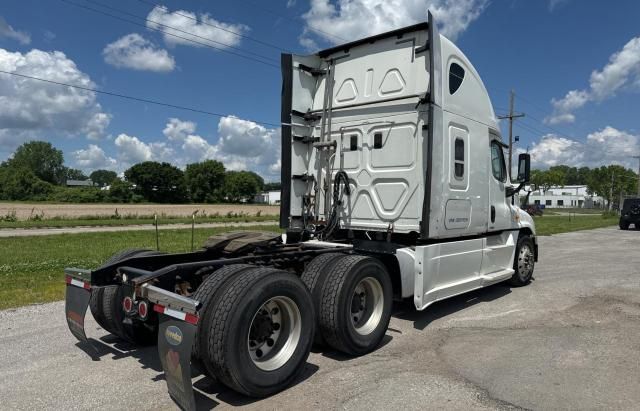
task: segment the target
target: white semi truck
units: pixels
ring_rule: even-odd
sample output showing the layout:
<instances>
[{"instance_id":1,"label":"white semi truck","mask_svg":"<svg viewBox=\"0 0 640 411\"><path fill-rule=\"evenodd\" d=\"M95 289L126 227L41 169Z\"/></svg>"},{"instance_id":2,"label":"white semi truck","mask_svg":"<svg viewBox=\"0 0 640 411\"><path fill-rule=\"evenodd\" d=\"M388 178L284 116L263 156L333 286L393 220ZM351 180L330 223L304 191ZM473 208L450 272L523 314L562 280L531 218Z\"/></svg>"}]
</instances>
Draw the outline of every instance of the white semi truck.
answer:
<instances>
[{"instance_id":1,"label":"white semi truck","mask_svg":"<svg viewBox=\"0 0 640 411\"><path fill-rule=\"evenodd\" d=\"M530 216L514 204L513 197L529 179L529 155L519 155L517 178L512 179L506 164L499 128L487 91L472 64L452 42L439 34L431 14L427 22L345 44L308 56L282 55L282 198L280 224L285 234L237 232L211 237L200 251L175 255L145 250L125 250L94 270L67 268L66 317L71 332L85 344L89 344L83 327L87 305L98 323L114 335L137 344L157 344L170 395L184 410L196 407L191 380L192 366L242 394L261 397L283 390L298 376L313 344L359 356L376 349L387 330L393 300L412 298L418 311L449 297L503 281L517 287L529 284L538 252L534 225Z\"/></svg>"}]
</instances>

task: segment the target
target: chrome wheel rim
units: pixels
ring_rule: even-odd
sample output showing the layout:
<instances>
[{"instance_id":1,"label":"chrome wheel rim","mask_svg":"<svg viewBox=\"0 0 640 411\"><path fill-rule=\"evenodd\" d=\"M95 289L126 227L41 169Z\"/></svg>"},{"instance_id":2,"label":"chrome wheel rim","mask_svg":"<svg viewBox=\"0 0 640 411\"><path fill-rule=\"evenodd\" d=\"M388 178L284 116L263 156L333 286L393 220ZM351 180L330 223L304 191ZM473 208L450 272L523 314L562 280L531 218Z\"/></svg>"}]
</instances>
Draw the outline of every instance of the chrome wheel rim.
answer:
<instances>
[{"instance_id":1,"label":"chrome wheel rim","mask_svg":"<svg viewBox=\"0 0 640 411\"><path fill-rule=\"evenodd\" d=\"M247 348L251 359L258 368L265 371L272 371L281 367L291 358L297 347L300 339L302 318L298 307L293 300L284 296L277 296L268 300L254 313L247 338Z\"/></svg>"},{"instance_id":2,"label":"chrome wheel rim","mask_svg":"<svg viewBox=\"0 0 640 411\"><path fill-rule=\"evenodd\" d=\"M367 335L374 331L381 321L384 305L384 296L382 287L379 281L372 277L366 277L359 282L354 289L349 315L351 323L357 333L363 335Z\"/></svg>"},{"instance_id":3,"label":"chrome wheel rim","mask_svg":"<svg viewBox=\"0 0 640 411\"><path fill-rule=\"evenodd\" d=\"M534 266L534 258L533 253L529 245L523 245L520 249L518 257L518 273L521 279L524 280L531 276Z\"/></svg>"}]
</instances>

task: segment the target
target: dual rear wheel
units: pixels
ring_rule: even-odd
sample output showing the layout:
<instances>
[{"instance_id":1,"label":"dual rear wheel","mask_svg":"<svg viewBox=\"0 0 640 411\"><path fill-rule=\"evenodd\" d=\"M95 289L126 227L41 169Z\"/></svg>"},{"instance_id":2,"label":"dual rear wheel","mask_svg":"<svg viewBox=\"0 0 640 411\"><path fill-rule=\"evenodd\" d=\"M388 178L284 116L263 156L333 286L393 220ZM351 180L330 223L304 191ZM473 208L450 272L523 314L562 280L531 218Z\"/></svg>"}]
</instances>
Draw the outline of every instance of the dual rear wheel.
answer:
<instances>
[{"instance_id":1,"label":"dual rear wheel","mask_svg":"<svg viewBox=\"0 0 640 411\"><path fill-rule=\"evenodd\" d=\"M392 295L391 281L384 265L376 259L364 256L330 253L320 255L313 260L300 278L294 274L273 268L242 264L225 266L216 270L211 267L203 268L200 274L205 278L192 297L200 302L198 329L192 350L195 363L199 365L202 371L236 391L249 396L262 397L281 391L293 383L303 370L315 337L316 341L351 355L362 355L375 349L385 335L390 316ZM138 343L153 343L157 335L157 325L129 324L124 323L122 286L106 286L93 291L91 303L91 310L98 323L109 332L127 340ZM106 264L112 264L134 256L151 255L147 250L128 250L111 258Z\"/></svg>"}]
</instances>

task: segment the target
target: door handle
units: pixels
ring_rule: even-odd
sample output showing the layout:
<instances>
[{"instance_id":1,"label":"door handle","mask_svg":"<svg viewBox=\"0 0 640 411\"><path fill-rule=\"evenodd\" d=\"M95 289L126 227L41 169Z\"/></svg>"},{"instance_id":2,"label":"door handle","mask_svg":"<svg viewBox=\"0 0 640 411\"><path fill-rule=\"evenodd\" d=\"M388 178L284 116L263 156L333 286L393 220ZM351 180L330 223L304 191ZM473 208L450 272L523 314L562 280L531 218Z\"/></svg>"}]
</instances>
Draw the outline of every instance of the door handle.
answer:
<instances>
[{"instance_id":1,"label":"door handle","mask_svg":"<svg viewBox=\"0 0 640 411\"><path fill-rule=\"evenodd\" d=\"M492 205L491 208L491 222L494 223L495 221L496 213L495 206Z\"/></svg>"}]
</instances>

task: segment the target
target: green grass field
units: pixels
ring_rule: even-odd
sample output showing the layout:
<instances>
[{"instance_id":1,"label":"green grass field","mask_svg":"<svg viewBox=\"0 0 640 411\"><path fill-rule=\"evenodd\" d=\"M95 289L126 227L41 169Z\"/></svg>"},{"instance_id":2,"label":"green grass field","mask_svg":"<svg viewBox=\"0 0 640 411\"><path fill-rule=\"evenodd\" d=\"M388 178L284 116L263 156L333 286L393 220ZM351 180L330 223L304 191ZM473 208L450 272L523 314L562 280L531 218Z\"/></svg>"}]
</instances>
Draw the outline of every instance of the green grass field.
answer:
<instances>
[{"instance_id":1,"label":"green grass field","mask_svg":"<svg viewBox=\"0 0 640 411\"><path fill-rule=\"evenodd\" d=\"M126 232L110 233L67 234L35 237L22 237L0 238L0 309L4 309L28 304L55 301L64 298L64 278L63 271L64 267L96 268L110 256L123 249L130 248L146 248L155 249L155 231L126 231ZM159 231L160 250L174 252L189 251L191 247L191 229ZM195 245L197 249L209 235L230 230L228 228L195 229ZM277 225L269 226L244 227L245 230L264 231L279 231Z\"/></svg>"},{"instance_id":2,"label":"green grass field","mask_svg":"<svg viewBox=\"0 0 640 411\"><path fill-rule=\"evenodd\" d=\"M154 216L129 216L121 218L112 218L108 216L99 216L82 216L78 218L56 218L36 220L0 221L0 229L29 228L53 228L68 227L91 226L116 226L139 225L149 225L154 224ZM250 215L236 215L228 216L218 216L196 217L195 221L196 225L206 223L226 223L249 222L277 221L279 216L267 215L256 216ZM158 225L173 224L192 224L192 217L168 217L158 217Z\"/></svg>"},{"instance_id":3,"label":"green grass field","mask_svg":"<svg viewBox=\"0 0 640 411\"><path fill-rule=\"evenodd\" d=\"M552 216L534 217L536 228L538 235L551 235L566 232L583 230L599 228L617 225L619 219L617 216L613 217L609 216L605 217L601 215L577 216Z\"/></svg>"}]
</instances>

